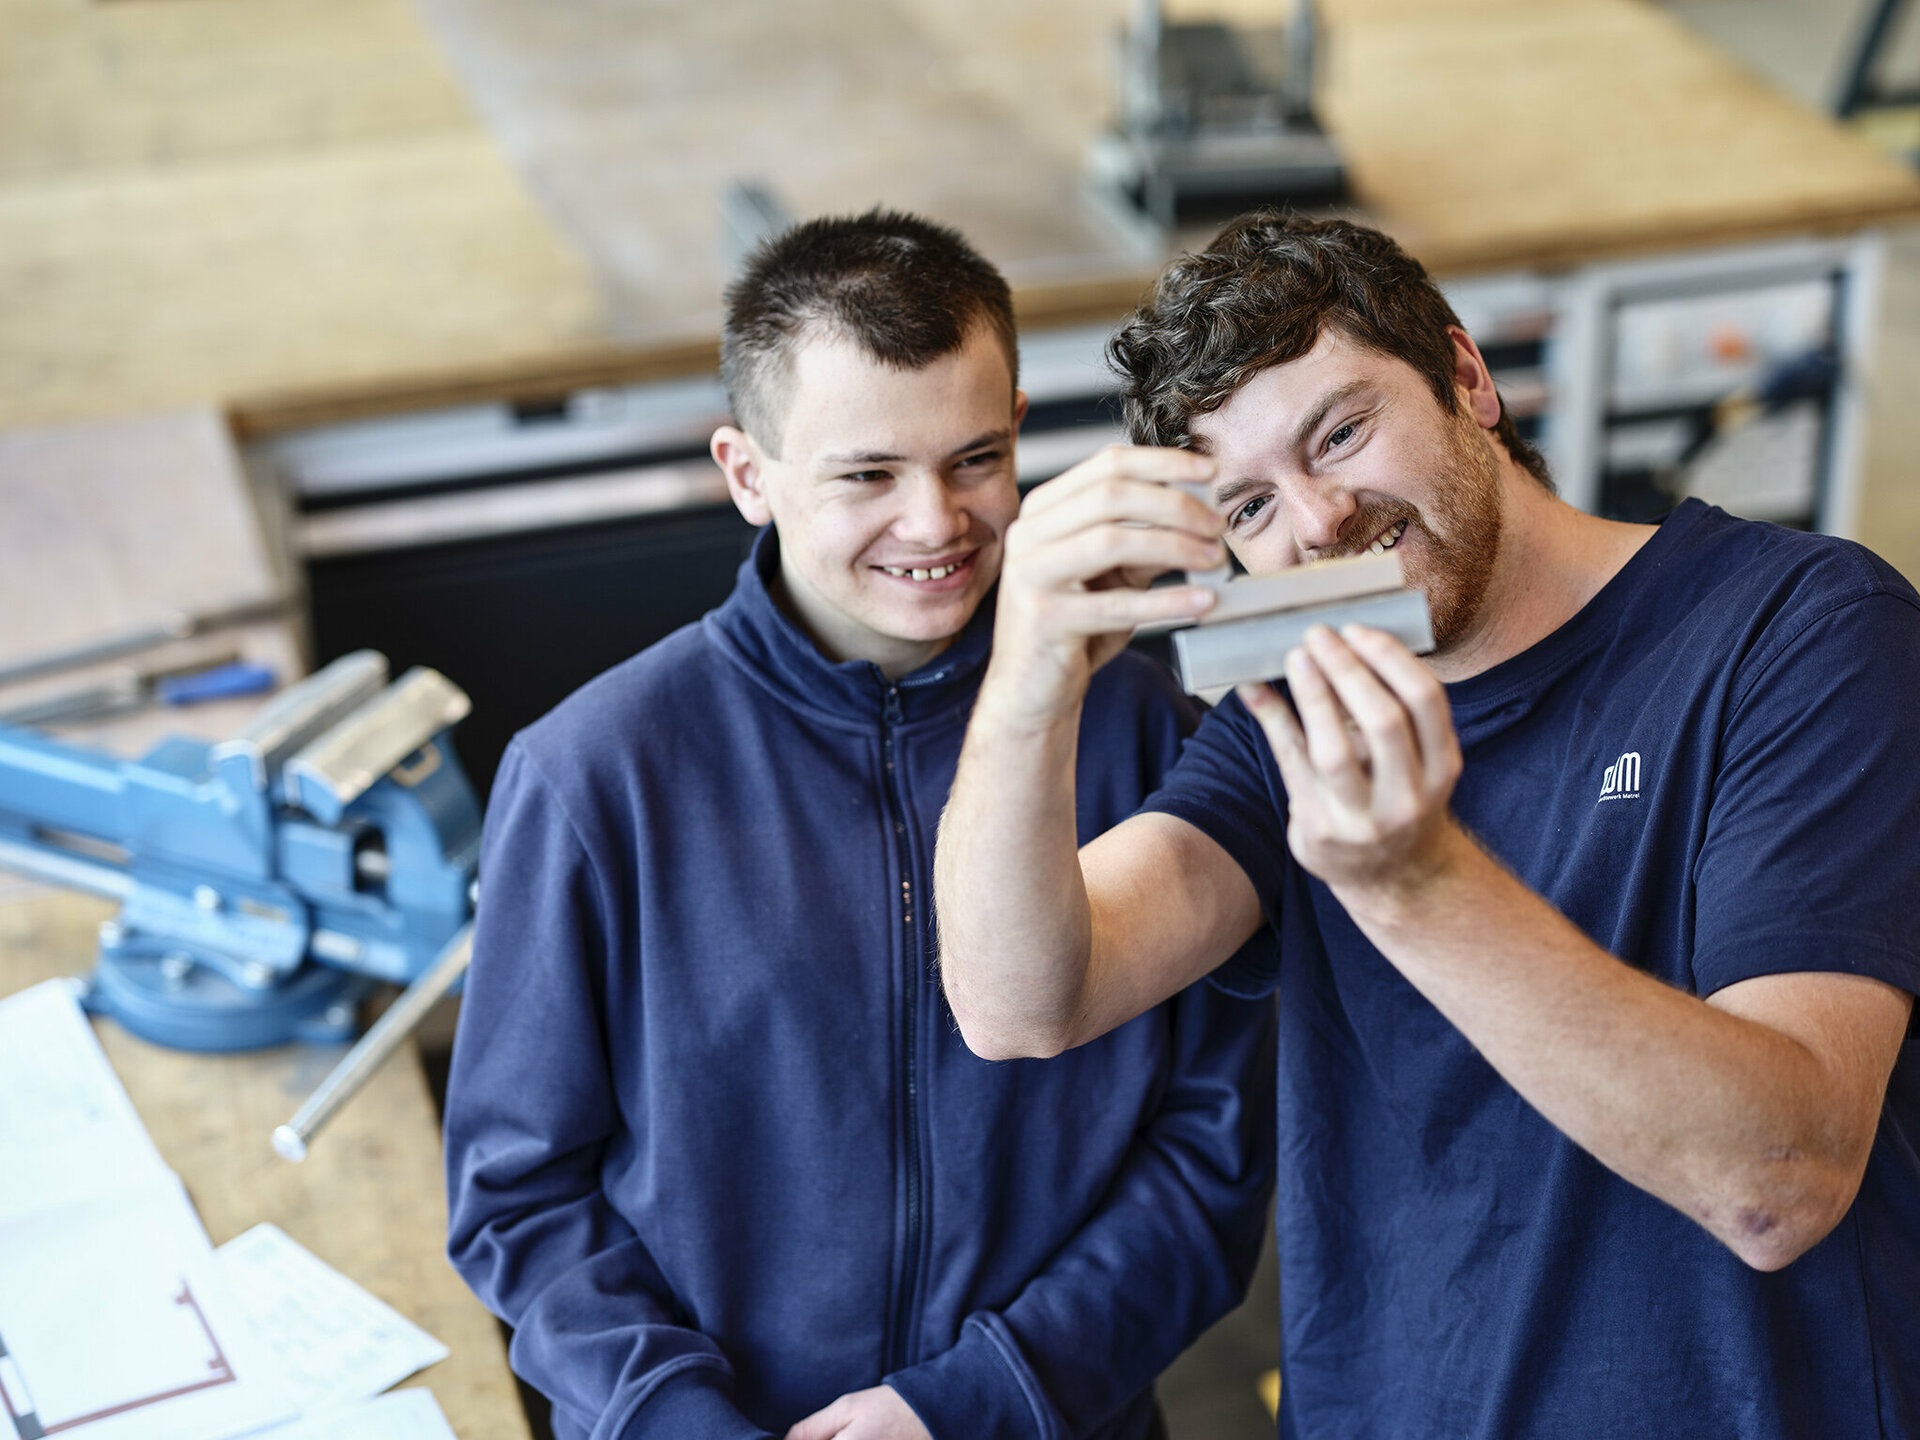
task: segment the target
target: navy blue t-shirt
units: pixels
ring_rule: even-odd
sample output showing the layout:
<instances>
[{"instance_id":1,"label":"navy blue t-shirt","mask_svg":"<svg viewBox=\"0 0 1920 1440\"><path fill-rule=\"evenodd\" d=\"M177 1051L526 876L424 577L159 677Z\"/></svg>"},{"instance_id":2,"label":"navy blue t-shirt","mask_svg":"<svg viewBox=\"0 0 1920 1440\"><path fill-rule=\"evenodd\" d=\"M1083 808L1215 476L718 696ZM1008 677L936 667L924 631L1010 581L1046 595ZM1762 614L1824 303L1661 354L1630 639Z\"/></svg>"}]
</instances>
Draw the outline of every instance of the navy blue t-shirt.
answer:
<instances>
[{"instance_id":1,"label":"navy blue t-shirt","mask_svg":"<svg viewBox=\"0 0 1920 1440\"><path fill-rule=\"evenodd\" d=\"M1337 902L1288 855L1282 780L1256 722L1232 699L1211 715L1147 807L1195 824L1241 864L1261 894L1277 945L1243 951L1215 980L1236 993L1278 992L1281 1016L1278 1222L1283 1316L1283 1437L1637 1440L1920 1440L1920 1021L1908 1031L1858 1200L1830 1237L1774 1275L1753 1271L1691 1220L1607 1170L1538 1115L1361 934ZM1857 545L1746 521L1688 501L1576 617L1530 650L1448 689L1466 760L1453 809L1486 847L1616 957L1702 997L1744 978L1794 971L1851 971L1920 992L1920 596L1888 566Z\"/></svg>"}]
</instances>

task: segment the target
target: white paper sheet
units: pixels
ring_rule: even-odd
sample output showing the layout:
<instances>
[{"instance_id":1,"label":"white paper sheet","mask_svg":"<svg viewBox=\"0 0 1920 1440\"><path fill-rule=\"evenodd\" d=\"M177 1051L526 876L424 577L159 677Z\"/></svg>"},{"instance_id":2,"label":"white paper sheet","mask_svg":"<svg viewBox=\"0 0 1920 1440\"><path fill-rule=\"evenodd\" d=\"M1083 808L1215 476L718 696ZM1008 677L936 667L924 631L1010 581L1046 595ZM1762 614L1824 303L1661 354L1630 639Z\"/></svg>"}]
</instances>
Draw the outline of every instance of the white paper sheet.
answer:
<instances>
[{"instance_id":1,"label":"white paper sheet","mask_svg":"<svg viewBox=\"0 0 1920 1440\"><path fill-rule=\"evenodd\" d=\"M443 1344L269 1224L261 1224L221 1246L214 1255L232 1293L247 1312L261 1341L271 1352L289 1394L303 1416L373 1396L449 1353Z\"/></svg>"},{"instance_id":2,"label":"white paper sheet","mask_svg":"<svg viewBox=\"0 0 1920 1440\"><path fill-rule=\"evenodd\" d=\"M294 1413L213 1262L207 1240L179 1182L170 1175L143 1191L18 1217L0 1225L0 1334L13 1366L8 1387L8 1406L21 1410L29 1399L40 1426L72 1440L222 1440L285 1419Z\"/></svg>"},{"instance_id":3,"label":"white paper sheet","mask_svg":"<svg viewBox=\"0 0 1920 1440\"><path fill-rule=\"evenodd\" d=\"M80 1009L68 981L48 981L0 1001L0 1222L31 1212L88 1203L172 1179L171 1173L151 1140Z\"/></svg>"},{"instance_id":4,"label":"white paper sheet","mask_svg":"<svg viewBox=\"0 0 1920 1440\"><path fill-rule=\"evenodd\" d=\"M159 1154L66 982L54 981L0 1000L0 1343L6 1411L32 1412L40 1426L66 1440L223 1440L293 1416L266 1354L214 1265L211 1247L182 1186Z\"/></svg>"},{"instance_id":5,"label":"white paper sheet","mask_svg":"<svg viewBox=\"0 0 1920 1440\"><path fill-rule=\"evenodd\" d=\"M457 1440L431 1392L419 1387L397 1391L339 1409L278 1426L247 1438L251 1440Z\"/></svg>"}]
</instances>

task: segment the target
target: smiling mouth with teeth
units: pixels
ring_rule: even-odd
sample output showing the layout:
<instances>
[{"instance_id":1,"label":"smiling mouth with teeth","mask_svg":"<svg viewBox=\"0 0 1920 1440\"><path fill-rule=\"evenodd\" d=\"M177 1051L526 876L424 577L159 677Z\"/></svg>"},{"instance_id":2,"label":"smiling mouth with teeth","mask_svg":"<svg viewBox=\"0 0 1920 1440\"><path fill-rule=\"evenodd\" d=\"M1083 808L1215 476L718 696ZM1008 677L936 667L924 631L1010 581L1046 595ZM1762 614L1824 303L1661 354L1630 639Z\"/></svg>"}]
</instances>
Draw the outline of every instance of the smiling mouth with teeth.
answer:
<instances>
[{"instance_id":1,"label":"smiling mouth with teeth","mask_svg":"<svg viewBox=\"0 0 1920 1440\"><path fill-rule=\"evenodd\" d=\"M1409 521L1404 517L1371 543L1367 553L1381 554L1393 548L1402 537Z\"/></svg>"},{"instance_id":2,"label":"smiling mouth with teeth","mask_svg":"<svg viewBox=\"0 0 1920 1440\"><path fill-rule=\"evenodd\" d=\"M907 568L883 565L878 567L886 573L895 577L924 582L944 579L959 570L965 562L961 561L946 565L928 568Z\"/></svg>"}]
</instances>

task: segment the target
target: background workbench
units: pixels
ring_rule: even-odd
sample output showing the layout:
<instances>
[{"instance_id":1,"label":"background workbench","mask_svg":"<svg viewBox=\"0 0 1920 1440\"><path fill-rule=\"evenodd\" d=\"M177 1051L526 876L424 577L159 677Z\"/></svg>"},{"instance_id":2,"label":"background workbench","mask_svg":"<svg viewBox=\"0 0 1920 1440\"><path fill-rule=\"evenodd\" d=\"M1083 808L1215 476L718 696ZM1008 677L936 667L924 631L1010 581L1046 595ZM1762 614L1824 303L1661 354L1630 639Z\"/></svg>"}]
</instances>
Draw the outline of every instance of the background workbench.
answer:
<instances>
[{"instance_id":1,"label":"background workbench","mask_svg":"<svg viewBox=\"0 0 1920 1440\"><path fill-rule=\"evenodd\" d=\"M438 1122L416 1047L407 1043L316 1138L309 1160L294 1166L272 1152L270 1139L345 1052L342 1046L291 1046L235 1055L196 1054L156 1047L103 1020L95 1024L105 1049L162 1154L183 1179L214 1244L267 1220L446 1343L451 1355L412 1382L431 1386L461 1440L526 1440L528 1430L497 1326L444 1259L446 1219ZM278 600L289 595L223 423L207 409L0 435L0 666L148 627L163 616ZM85 974L93 965L98 924L114 913L113 903L34 887L0 871L0 996L52 977ZM0 707L99 682L124 664L176 664L225 646L272 667L284 682L303 672L299 625L287 616L269 616L131 656L0 688ZM242 732L263 701L255 695L181 709L154 707L60 726L58 739L109 754L137 756L171 733L219 740Z\"/></svg>"},{"instance_id":2,"label":"background workbench","mask_svg":"<svg viewBox=\"0 0 1920 1440\"><path fill-rule=\"evenodd\" d=\"M165 4L0 0L0 429L210 402L265 424L298 423L342 402L390 410L503 391L554 393L586 379L696 366L708 357L727 265L716 201L729 180L767 179L798 215L895 203L962 225L1013 280L1030 321L1117 316L1159 265L1082 204L1081 151L1113 110L1113 43L1127 0L1062 0L1040 12L1018 0L791 0L765 7L448 0L378 0L170 0ZM1764 81L1644 0L1321 0L1328 28L1322 105L1351 165L1358 205L1441 274L1515 265L1563 265L1654 250L1850 228L1920 215L1920 180ZM1276 22L1290 0L1173 0L1168 9Z\"/></svg>"},{"instance_id":3,"label":"background workbench","mask_svg":"<svg viewBox=\"0 0 1920 1440\"><path fill-rule=\"evenodd\" d=\"M450 1356L404 1383L430 1387L460 1440L527 1440L529 1430L504 1355L501 1331L443 1258L446 1220L436 1117L415 1050L405 1046L319 1136L307 1161L293 1166L273 1153L269 1137L333 1066L344 1046L289 1046L239 1055L198 1055L165 1049L137 1039L112 1022L94 1022L103 1047L165 1160L181 1177L213 1243L221 1244L258 1223L272 1221L303 1246L447 1344ZM92 965L97 926L114 912L111 904L79 896L12 886L0 898L0 996L48 979L85 973Z\"/></svg>"}]
</instances>

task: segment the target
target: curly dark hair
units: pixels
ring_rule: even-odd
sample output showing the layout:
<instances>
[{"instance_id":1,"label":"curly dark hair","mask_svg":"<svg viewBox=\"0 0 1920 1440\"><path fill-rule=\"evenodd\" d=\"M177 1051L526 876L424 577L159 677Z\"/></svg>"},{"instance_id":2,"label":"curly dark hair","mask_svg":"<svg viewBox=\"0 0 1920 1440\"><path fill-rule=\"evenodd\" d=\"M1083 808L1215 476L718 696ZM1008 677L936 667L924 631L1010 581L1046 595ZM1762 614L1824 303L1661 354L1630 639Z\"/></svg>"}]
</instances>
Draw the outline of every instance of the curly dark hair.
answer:
<instances>
[{"instance_id":1,"label":"curly dark hair","mask_svg":"<svg viewBox=\"0 0 1920 1440\"><path fill-rule=\"evenodd\" d=\"M1404 361L1423 377L1446 413L1457 413L1453 352L1446 328L1461 322L1419 262L1379 231L1342 220L1312 220L1265 208L1232 221L1201 253L1183 255L1166 269L1134 314L1108 342L1108 359L1121 378L1124 421L1134 443L1184 447L1193 415L1213 412L1257 372L1304 356L1328 326L1359 344ZM1513 460L1551 491L1555 485L1540 451L1519 436L1504 406L1495 433Z\"/></svg>"},{"instance_id":2,"label":"curly dark hair","mask_svg":"<svg viewBox=\"0 0 1920 1440\"><path fill-rule=\"evenodd\" d=\"M759 245L726 293L720 372L738 425L777 453L793 346L810 332L852 340L883 365L912 371L961 348L977 323L987 323L1004 346L1012 378L1017 385L1017 346L1010 290L1004 278L953 229L911 215L877 208L857 217L823 217L794 226Z\"/></svg>"}]
</instances>

